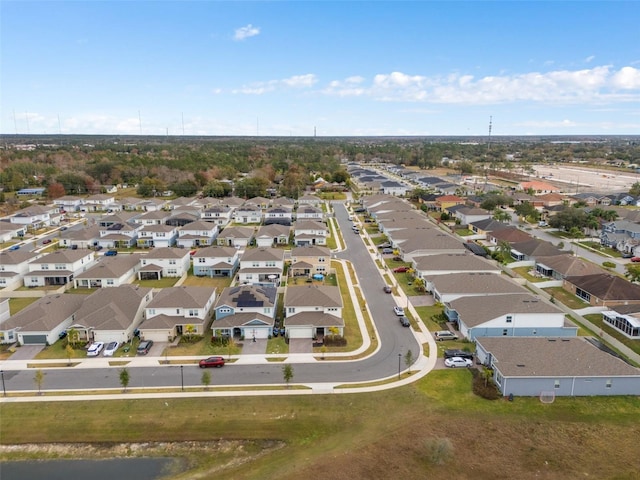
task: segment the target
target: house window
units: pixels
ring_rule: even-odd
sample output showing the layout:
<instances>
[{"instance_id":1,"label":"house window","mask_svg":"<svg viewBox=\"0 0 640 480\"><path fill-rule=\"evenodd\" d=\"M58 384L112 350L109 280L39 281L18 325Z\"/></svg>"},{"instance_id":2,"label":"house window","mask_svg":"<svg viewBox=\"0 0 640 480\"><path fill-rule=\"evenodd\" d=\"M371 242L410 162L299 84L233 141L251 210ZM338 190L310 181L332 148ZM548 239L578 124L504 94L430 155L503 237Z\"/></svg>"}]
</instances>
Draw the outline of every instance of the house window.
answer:
<instances>
[{"instance_id":1,"label":"house window","mask_svg":"<svg viewBox=\"0 0 640 480\"><path fill-rule=\"evenodd\" d=\"M613 380L609 379L606 381L605 388L610 389L612 386L612 381Z\"/></svg>"},{"instance_id":2,"label":"house window","mask_svg":"<svg viewBox=\"0 0 640 480\"><path fill-rule=\"evenodd\" d=\"M510 315L506 316L506 321L507 323L511 323L513 318L511 317L513 316Z\"/></svg>"},{"instance_id":3,"label":"house window","mask_svg":"<svg viewBox=\"0 0 640 480\"><path fill-rule=\"evenodd\" d=\"M258 262L254 262L256 261L252 262L252 267L260 267L260 263Z\"/></svg>"},{"instance_id":4,"label":"house window","mask_svg":"<svg viewBox=\"0 0 640 480\"><path fill-rule=\"evenodd\" d=\"M194 309L190 309L188 312L188 316L191 317L197 317L198 315L198 310Z\"/></svg>"},{"instance_id":5,"label":"house window","mask_svg":"<svg viewBox=\"0 0 640 480\"><path fill-rule=\"evenodd\" d=\"M319 263L321 263L325 262L325 258L323 257L319 257L318 260Z\"/></svg>"},{"instance_id":6,"label":"house window","mask_svg":"<svg viewBox=\"0 0 640 480\"><path fill-rule=\"evenodd\" d=\"M167 271L167 275L177 275L177 270L175 269L168 269Z\"/></svg>"},{"instance_id":7,"label":"house window","mask_svg":"<svg viewBox=\"0 0 640 480\"><path fill-rule=\"evenodd\" d=\"M66 270L65 265L61 264L56 264L55 267L56 270Z\"/></svg>"},{"instance_id":8,"label":"house window","mask_svg":"<svg viewBox=\"0 0 640 480\"><path fill-rule=\"evenodd\" d=\"M201 257L199 258L198 259L198 263L205 263L206 261L206 259Z\"/></svg>"},{"instance_id":9,"label":"house window","mask_svg":"<svg viewBox=\"0 0 640 480\"><path fill-rule=\"evenodd\" d=\"M107 279L107 285L114 285L114 280L112 279Z\"/></svg>"},{"instance_id":10,"label":"house window","mask_svg":"<svg viewBox=\"0 0 640 480\"><path fill-rule=\"evenodd\" d=\"M267 261L266 263L266 267L274 267L276 266L275 261Z\"/></svg>"},{"instance_id":11,"label":"house window","mask_svg":"<svg viewBox=\"0 0 640 480\"><path fill-rule=\"evenodd\" d=\"M43 264L42 266L42 270L47 270L49 269L49 265L47 264Z\"/></svg>"},{"instance_id":12,"label":"house window","mask_svg":"<svg viewBox=\"0 0 640 480\"><path fill-rule=\"evenodd\" d=\"M176 309L176 313L178 316L181 312L179 308Z\"/></svg>"},{"instance_id":13,"label":"house window","mask_svg":"<svg viewBox=\"0 0 640 480\"><path fill-rule=\"evenodd\" d=\"M217 311L220 313L230 313L231 311L231 309L229 308L223 307L225 308L221 308Z\"/></svg>"},{"instance_id":14,"label":"house window","mask_svg":"<svg viewBox=\"0 0 640 480\"><path fill-rule=\"evenodd\" d=\"M560 388L560 380L555 380L554 383L554 388L556 389Z\"/></svg>"},{"instance_id":15,"label":"house window","mask_svg":"<svg viewBox=\"0 0 640 480\"><path fill-rule=\"evenodd\" d=\"M507 329L503 329L502 334L503 336L507 336L508 335L508 331Z\"/></svg>"},{"instance_id":16,"label":"house window","mask_svg":"<svg viewBox=\"0 0 640 480\"><path fill-rule=\"evenodd\" d=\"M149 309L148 312L149 315L155 315L156 311L155 313L155 309Z\"/></svg>"},{"instance_id":17,"label":"house window","mask_svg":"<svg viewBox=\"0 0 640 480\"><path fill-rule=\"evenodd\" d=\"M293 314L295 313L295 307L290 307L287 309L288 313Z\"/></svg>"},{"instance_id":18,"label":"house window","mask_svg":"<svg viewBox=\"0 0 640 480\"><path fill-rule=\"evenodd\" d=\"M169 263L171 265L176 265L176 260L170 260Z\"/></svg>"}]
</instances>

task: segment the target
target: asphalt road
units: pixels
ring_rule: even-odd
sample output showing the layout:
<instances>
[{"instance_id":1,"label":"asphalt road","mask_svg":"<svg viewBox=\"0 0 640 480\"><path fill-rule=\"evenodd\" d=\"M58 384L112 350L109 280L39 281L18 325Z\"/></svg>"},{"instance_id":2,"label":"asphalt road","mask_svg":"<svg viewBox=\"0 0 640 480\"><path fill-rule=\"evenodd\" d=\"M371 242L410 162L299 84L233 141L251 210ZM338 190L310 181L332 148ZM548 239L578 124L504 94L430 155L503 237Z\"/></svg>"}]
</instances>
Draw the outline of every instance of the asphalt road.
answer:
<instances>
[{"instance_id":1,"label":"asphalt road","mask_svg":"<svg viewBox=\"0 0 640 480\"><path fill-rule=\"evenodd\" d=\"M392 296L383 293L384 282L360 235L353 234L345 205L334 204L337 219L342 230L347 249L337 256L352 261L380 338L380 347L375 353L361 360L302 363L293 364L294 376L291 383L327 383L364 382L392 376L407 368L404 361L404 356L408 350L412 350L414 358L418 358L419 346L410 329L401 326L392 310L395 303ZM76 367L72 369L62 368L48 368L42 370L45 376L42 385L42 390L63 390L120 389L119 368L88 368ZM171 366L128 367L130 378L129 388L154 387L201 386L202 370L195 365ZM262 364L228 364L223 368L211 369L211 385L272 385L284 383L281 362ZM8 370L3 372L6 391L35 390L34 369L15 371Z\"/></svg>"}]
</instances>

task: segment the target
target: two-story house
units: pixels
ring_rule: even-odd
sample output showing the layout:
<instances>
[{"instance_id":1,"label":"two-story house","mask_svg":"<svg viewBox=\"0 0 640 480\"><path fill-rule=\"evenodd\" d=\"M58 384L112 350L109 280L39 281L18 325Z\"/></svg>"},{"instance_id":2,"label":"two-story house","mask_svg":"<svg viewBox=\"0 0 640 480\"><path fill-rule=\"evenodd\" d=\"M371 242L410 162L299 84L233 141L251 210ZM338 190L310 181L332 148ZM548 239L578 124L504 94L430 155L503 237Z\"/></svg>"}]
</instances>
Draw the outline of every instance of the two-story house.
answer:
<instances>
[{"instance_id":1,"label":"two-story house","mask_svg":"<svg viewBox=\"0 0 640 480\"><path fill-rule=\"evenodd\" d=\"M284 321L285 333L288 338L320 338L326 335L333 334L342 336L344 332L344 321L342 317L343 303L339 288L335 286L313 285L290 286L286 289L284 299L284 307L285 317Z\"/></svg>"},{"instance_id":2,"label":"two-story house","mask_svg":"<svg viewBox=\"0 0 640 480\"><path fill-rule=\"evenodd\" d=\"M198 276L220 277L219 276L233 277L239 266L239 250L232 247L205 247L197 250L192 257L193 267L193 275Z\"/></svg>"},{"instance_id":3,"label":"two-story house","mask_svg":"<svg viewBox=\"0 0 640 480\"><path fill-rule=\"evenodd\" d=\"M285 206L273 206L264 211L264 225L276 224L288 226L292 224L293 218L293 211L291 207Z\"/></svg>"},{"instance_id":4,"label":"two-story house","mask_svg":"<svg viewBox=\"0 0 640 480\"><path fill-rule=\"evenodd\" d=\"M0 288L12 289L23 285L23 280L24 276L29 270L29 263L43 256L43 254L35 251L30 252L26 250L16 250L14 251L5 251L0 253Z\"/></svg>"},{"instance_id":5,"label":"two-story house","mask_svg":"<svg viewBox=\"0 0 640 480\"><path fill-rule=\"evenodd\" d=\"M183 226L178 228L178 237L177 242L178 246L186 248L203 247L210 246L214 244L219 231L217 225L213 223L199 220L194 222L189 223Z\"/></svg>"},{"instance_id":6,"label":"two-story house","mask_svg":"<svg viewBox=\"0 0 640 480\"><path fill-rule=\"evenodd\" d=\"M108 211L111 205L115 203L115 197L110 194L95 194L97 195L92 195L84 199L84 203L80 207L81 211L89 212Z\"/></svg>"},{"instance_id":7,"label":"two-story house","mask_svg":"<svg viewBox=\"0 0 640 480\"><path fill-rule=\"evenodd\" d=\"M329 248L316 245L309 245L300 247L294 247L291 252L291 263L290 272L292 276L304 276L309 277L315 274L326 274L330 268L331 253Z\"/></svg>"},{"instance_id":8,"label":"two-story house","mask_svg":"<svg viewBox=\"0 0 640 480\"><path fill-rule=\"evenodd\" d=\"M138 272L138 277L140 280L145 279L157 280L164 277L180 277L187 274L190 267L190 252L185 249L181 249L165 247L163 248L155 248L141 258L141 267Z\"/></svg>"},{"instance_id":9,"label":"two-story house","mask_svg":"<svg viewBox=\"0 0 640 480\"><path fill-rule=\"evenodd\" d=\"M216 297L216 289L208 287L181 286L161 289L146 307L146 317L140 328L141 338L158 342L173 341L177 336L204 335L204 330L211 316Z\"/></svg>"},{"instance_id":10,"label":"two-story house","mask_svg":"<svg viewBox=\"0 0 640 480\"><path fill-rule=\"evenodd\" d=\"M201 219L205 221L213 223L220 228L224 228L228 224L230 223L234 212L234 208L228 206L222 205L215 205L205 209L201 213Z\"/></svg>"},{"instance_id":11,"label":"two-story house","mask_svg":"<svg viewBox=\"0 0 640 480\"><path fill-rule=\"evenodd\" d=\"M278 286L284 269L284 250L273 248L260 248L246 250L240 258L240 269L238 275L238 282L241 284L249 284L269 286Z\"/></svg>"},{"instance_id":12,"label":"two-story house","mask_svg":"<svg viewBox=\"0 0 640 480\"><path fill-rule=\"evenodd\" d=\"M254 205L246 204L235 210L234 215L234 222L238 224L254 224L262 222L262 211L260 207Z\"/></svg>"},{"instance_id":13,"label":"two-story house","mask_svg":"<svg viewBox=\"0 0 640 480\"><path fill-rule=\"evenodd\" d=\"M305 220L313 220L321 223L324 219L324 214L321 208L316 207L311 205L300 205L296 212L296 221Z\"/></svg>"},{"instance_id":14,"label":"two-story house","mask_svg":"<svg viewBox=\"0 0 640 480\"><path fill-rule=\"evenodd\" d=\"M178 227L162 224L155 224L151 225L145 225L138 233L137 246L140 248L148 248L155 247L159 248L164 247L170 247L175 245L178 235Z\"/></svg>"},{"instance_id":15,"label":"two-story house","mask_svg":"<svg viewBox=\"0 0 640 480\"><path fill-rule=\"evenodd\" d=\"M104 227L100 227L100 237L96 243L103 248L128 248L136 246L139 233L143 226L141 225L132 225L128 223L114 223L109 226Z\"/></svg>"},{"instance_id":16,"label":"two-story house","mask_svg":"<svg viewBox=\"0 0 640 480\"><path fill-rule=\"evenodd\" d=\"M244 285L226 288L222 291L216 303L215 310L215 320L212 325L213 337L219 337L224 336L248 340L269 338L273 329L277 307L277 289L273 287L250 285Z\"/></svg>"},{"instance_id":17,"label":"two-story house","mask_svg":"<svg viewBox=\"0 0 640 480\"><path fill-rule=\"evenodd\" d=\"M28 271L24 277L24 287L31 287L58 286L65 285L72 281L75 276L85 271L95 264L95 257L93 251L83 250L77 250L61 249L49 253L31 261L28 265Z\"/></svg>"},{"instance_id":18,"label":"two-story house","mask_svg":"<svg viewBox=\"0 0 640 480\"><path fill-rule=\"evenodd\" d=\"M35 230L49 226L52 224L52 213L50 208L38 205L33 205L20 210L10 217L10 223L22 226L28 229Z\"/></svg>"},{"instance_id":19,"label":"two-story house","mask_svg":"<svg viewBox=\"0 0 640 480\"><path fill-rule=\"evenodd\" d=\"M318 245L326 245L329 232L327 226L323 223L311 220L303 220L301 221L296 221L294 227L294 242L295 246Z\"/></svg>"},{"instance_id":20,"label":"two-story house","mask_svg":"<svg viewBox=\"0 0 640 480\"><path fill-rule=\"evenodd\" d=\"M115 256L101 256L94 265L85 271L77 275L73 280L75 288L97 288L116 287L130 283L135 279L140 266L141 254L122 254Z\"/></svg>"}]
</instances>

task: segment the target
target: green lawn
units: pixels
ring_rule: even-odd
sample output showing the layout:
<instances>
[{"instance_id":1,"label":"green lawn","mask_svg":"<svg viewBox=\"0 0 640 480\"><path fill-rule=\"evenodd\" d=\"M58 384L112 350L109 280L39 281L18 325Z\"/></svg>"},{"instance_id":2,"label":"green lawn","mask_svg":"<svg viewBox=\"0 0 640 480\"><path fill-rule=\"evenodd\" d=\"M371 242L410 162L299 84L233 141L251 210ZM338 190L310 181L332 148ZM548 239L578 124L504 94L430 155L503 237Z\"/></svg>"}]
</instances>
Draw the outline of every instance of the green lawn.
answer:
<instances>
[{"instance_id":1,"label":"green lawn","mask_svg":"<svg viewBox=\"0 0 640 480\"><path fill-rule=\"evenodd\" d=\"M588 303L580 299L576 296L560 287L552 287L544 289L548 294L552 295L555 300L574 310L581 309L589 306Z\"/></svg>"},{"instance_id":2,"label":"green lawn","mask_svg":"<svg viewBox=\"0 0 640 480\"><path fill-rule=\"evenodd\" d=\"M158 280L136 280L132 283L145 287L156 288L166 288L175 286L179 279L178 277L164 277Z\"/></svg>"},{"instance_id":3,"label":"green lawn","mask_svg":"<svg viewBox=\"0 0 640 480\"><path fill-rule=\"evenodd\" d=\"M635 353L640 354L640 340L633 340L623 335L617 330L616 330L604 321L601 314L590 314L583 317L588 320L602 330L616 339L635 352Z\"/></svg>"}]
</instances>

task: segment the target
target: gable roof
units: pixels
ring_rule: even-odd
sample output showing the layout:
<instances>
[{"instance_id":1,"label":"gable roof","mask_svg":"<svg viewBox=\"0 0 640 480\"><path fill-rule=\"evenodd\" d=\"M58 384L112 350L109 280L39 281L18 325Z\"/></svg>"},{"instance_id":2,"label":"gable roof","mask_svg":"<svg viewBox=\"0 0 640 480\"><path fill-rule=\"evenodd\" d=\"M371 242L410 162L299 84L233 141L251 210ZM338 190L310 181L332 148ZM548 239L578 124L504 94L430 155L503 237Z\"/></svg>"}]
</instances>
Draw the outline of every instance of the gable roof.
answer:
<instances>
[{"instance_id":1,"label":"gable roof","mask_svg":"<svg viewBox=\"0 0 640 480\"><path fill-rule=\"evenodd\" d=\"M535 238L530 238L532 239L522 242L512 243L510 248L531 257L543 256L562 255L567 253L547 242Z\"/></svg>"},{"instance_id":2,"label":"gable roof","mask_svg":"<svg viewBox=\"0 0 640 480\"><path fill-rule=\"evenodd\" d=\"M581 276L595 274L603 274L607 271L597 265L587 261L579 257L574 256L568 253L562 255L546 256L542 256L536 257L536 263L549 268L565 276Z\"/></svg>"},{"instance_id":3,"label":"gable roof","mask_svg":"<svg viewBox=\"0 0 640 480\"><path fill-rule=\"evenodd\" d=\"M116 330L125 329L130 326L146 296L151 293L153 289L134 285L123 285L117 287L100 289L88 296L76 314L74 323L100 330Z\"/></svg>"},{"instance_id":4,"label":"gable roof","mask_svg":"<svg viewBox=\"0 0 640 480\"><path fill-rule=\"evenodd\" d=\"M444 294L452 293L455 294L482 294L486 295L499 294L524 293L525 289L505 275L490 273L457 273L427 276L428 280L435 284L435 288L439 293Z\"/></svg>"},{"instance_id":5,"label":"gable roof","mask_svg":"<svg viewBox=\"0 0 640 480\"><path fill-rule=\"evenodd\" d=\"M291 286L286 288L284 299L284 303L285 307L306 306L311 306L334 307L342 308L343 304L339 288L337 286L315 285L306 285L302 286Z\"/></svg>"},{"instance_id":6,"label":"gable roof","mask_svg":"<svg viewBox=\"0 0 640 480\"><path fill-rule=\"evenodd\" d=\"M113 278L117 278L132 270L140 263L141 255L135 253L130 255L104 256L100 257L98 261L95 265L83 272L75 276L76 279L89 279L98 278L102 279Z\"/></svg>"},{"instance_id":7,"label":"gable roof","mask_svg":"<svg viewBox=\"0 0 640 480\"><path fill-rule=\"evenodd\" d=\"M193 257L207 257L214 258L229 257L233 258L238 253L238 249L231 247L210 246L206 247L197 249Z\"/></svg>"},{"instance_id":8,"label":"gable roof","mask_svg":"<svg viewBox=\"0 0 640 480\"><path fill-rule=\"evenodd\" d=\"M267 261L271 260L280 262L284 260L284 250L282 249L267 247L259 247L245 250L241 258L241 262L254 261Z\"/></svg>"},{"instance_id":9,"label":"gable roof","mask_svg":"<svg viewBox=\"0 0 640 480\"><path fill-rule=\"evenodd\" d=\"M82 305L86 298L84 295L64 294L57 294L53 295L47 295L37 300L3 322L0 327L5 330L18 328L22 331L49 331L57 327L65 320L71 317Z\"/></svg>"},{"instance_id":10,"label":"gable roof","mask_svg":"<svg viewBox=\"0 0 640 480\"><path fill-rule=\"evenodd\" d=\"M566 277L566 281L574 285L584 291L604 301L629 301L640 302L640 285L633 284L625 279L616 275L604 273L589 275Z\"/></svg>"},{"instance_id":11,"label":"gable roof","mask_svg":"<svg viewBox=\"0 0 640 480\"><path fill-rule=\"evenodd\" d=\"M309 245L305 246L301 246L295 247L291 250L291 258L302 257L310 257L308 256L318 257L323 256L328 258L331 254L331 250L327 247L316 245Z\"/></svg>"},{"instance_id":12,"label":"gable roof","mask_svg":"<svg viewBox=\"0 0 640 480\"><path fill-rule=\"evenodd\" d=\"M175 287L163 288L156 294L146 308L204 308L211 297L215 292L215 288L208 287L182 286Z\"/></svg>"},{"instance_id":13,"label":"gable roof","mask_svg":"<svg viewBox=\"0 0 640 480\"><path fill-rule=\"evenodd\" d=\"M189 255L189 251L186 249L182 249L167 247L157 247L150 250L146 255L146 259L181 259Z\"/></svg>"},{"instance_id":14,"label":"gable roof","mask_svg":"<svg viewBox=\"0 0 640 480\"><path fill-rule=\"evenodd\" d=\"M416 270L422 270L437 271L441 270L446 271L491 271L500 272L501 270L495 263L483 259L476 255L466 253L446 253L442 254L418 256L414 257L414 261L416 265Z\"/></svg>"},{"instance_id":15,"label":"gable roof","mask_svg":"<svg viewBox=\"0 0 640 480\"><path fill-rule=\"evenodd\" d=\"M269 287L250 285L241 285L243 286L229 287L223 289L216 303L216 307L224 305L230 306L236 308L256 308L273 307L276 301L277 289L274 287Z\"/></svg>"}]
</instances>

